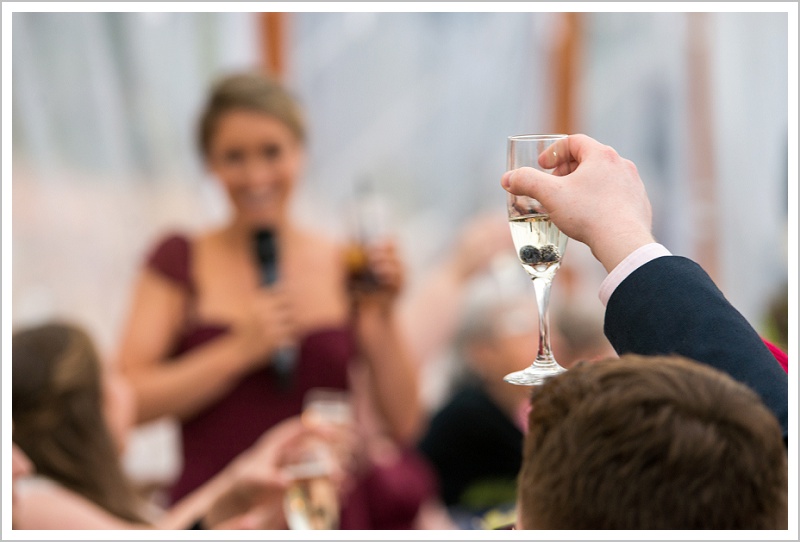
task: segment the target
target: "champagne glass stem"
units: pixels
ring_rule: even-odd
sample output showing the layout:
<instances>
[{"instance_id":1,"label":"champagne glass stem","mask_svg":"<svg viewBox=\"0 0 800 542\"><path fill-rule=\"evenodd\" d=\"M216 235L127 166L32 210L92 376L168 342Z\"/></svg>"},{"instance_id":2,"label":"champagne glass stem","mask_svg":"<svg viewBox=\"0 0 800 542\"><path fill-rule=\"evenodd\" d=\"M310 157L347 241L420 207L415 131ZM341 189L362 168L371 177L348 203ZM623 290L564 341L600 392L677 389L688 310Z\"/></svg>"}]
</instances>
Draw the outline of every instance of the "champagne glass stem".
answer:
<instances>
[{"instance_id":1,"label":"champagne glass stem","mask_svg":"<svg viewBox=\"0 0 800 542\"><path fill-rule=\"evenodd\" d=\"M549 326L549 310L550 291L552 282L552 278L545 278L535 277L533 280L538 309L539 319L539 343L536 361L536 365L555 364L551 350Z\"/></svg>"}]
</instances>

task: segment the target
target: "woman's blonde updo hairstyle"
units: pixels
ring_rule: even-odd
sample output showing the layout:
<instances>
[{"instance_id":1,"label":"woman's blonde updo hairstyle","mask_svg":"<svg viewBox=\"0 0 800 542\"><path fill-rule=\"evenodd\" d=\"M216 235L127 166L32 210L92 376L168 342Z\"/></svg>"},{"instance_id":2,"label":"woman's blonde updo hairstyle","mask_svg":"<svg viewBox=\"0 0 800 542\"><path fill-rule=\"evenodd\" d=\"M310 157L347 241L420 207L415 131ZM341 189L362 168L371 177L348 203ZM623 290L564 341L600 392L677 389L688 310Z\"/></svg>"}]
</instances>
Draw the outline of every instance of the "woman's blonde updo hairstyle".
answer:
<instances>
[{"instance_id":1,"label":"woman's blonde updo hairstyle","mask_svg":"<svg viewBox=\"0 0 800 542\"><path fill-rule=\"evenodd\" d=\"M255 71L230 75L220 80L212 87L211 92L200 118L198 142L201 154L207 158L213 136L220 118L234 110L247 110L270 116L284 123L301 143L306 142L306 126L300 106L294 96L279 83L267 75Z\"/></svg>"}]
</instances>

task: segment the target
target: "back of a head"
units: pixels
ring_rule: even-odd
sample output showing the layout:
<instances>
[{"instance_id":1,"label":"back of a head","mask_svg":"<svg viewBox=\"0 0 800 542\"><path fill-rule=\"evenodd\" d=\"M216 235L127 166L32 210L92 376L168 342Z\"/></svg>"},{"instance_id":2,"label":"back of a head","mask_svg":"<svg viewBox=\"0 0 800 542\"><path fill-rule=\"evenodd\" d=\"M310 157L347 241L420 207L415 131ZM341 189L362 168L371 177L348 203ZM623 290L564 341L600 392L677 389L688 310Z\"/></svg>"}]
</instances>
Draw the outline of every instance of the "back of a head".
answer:
<instances>
[{"instance_id":1,"label":"back of a head","mask_svg":"<svg viewBox=\"0 0 800 542\"><path fill-rule=\"evenodd\" d=\"M521 527L531 529L787 529L787 456L778 422L754 392L724 374L709 367L678 357L644 357L628 355L591 364L582 364L534 389L519 484L519 512Z\"/></svg>"},{"instance_id":2,"label":"back of a head","mask_svg":"<svg viewBox=\"0 0 800 542\"><path fill-rule=\"evenodd\" d=\"M124 473L103 413L102 367L92 340L80 327L60 322L52 322L16 331L12 338L12 414L14 425L14 440L33 462L37 472L80 494L121 518L137 521L141 518L138 512L139 501Z\"/></svg>"},{"instance_id":3,"label":"back of a head","mask_svg":"<svg viewBox=\"0 0 800 542\"><path fill-rule=\"evenodd\" d=\"M525 336L530 338L537 325L535 310L535 299L523 272L520 280L518 259L513 257L511 270L505 259L498 259L488 272L476 276L466 285L452 342L453 351L459 364L454 375L455 387L468 383L487 379L493 381L498 378L496 372L510 372L519 368L514 359L508 359L501 347L503 341L509 337ZM536 353L525 350L523 363L527 362ZM509 280L509 271L514 273ZM504 362L498 363L498 356ZM510 363L511 367L501 367Z\"/></svg>"},{"instance_id":4,"label":"back of a head","mask_svg":"<svg viewBox=\"0 0 800 542\"><path fill-rule=\"evenodd\" d=\"M479 343L489 341L505 333L529 333L536 328L537 323L535 307L536 300L530 287L528 275L520 271L518 260L515 256L501 255L493 258L486 271L475 275L465 286L453 343L456 349L462 357L466 357L464 350L471 343Z\"/></svg>"}]
</instances>

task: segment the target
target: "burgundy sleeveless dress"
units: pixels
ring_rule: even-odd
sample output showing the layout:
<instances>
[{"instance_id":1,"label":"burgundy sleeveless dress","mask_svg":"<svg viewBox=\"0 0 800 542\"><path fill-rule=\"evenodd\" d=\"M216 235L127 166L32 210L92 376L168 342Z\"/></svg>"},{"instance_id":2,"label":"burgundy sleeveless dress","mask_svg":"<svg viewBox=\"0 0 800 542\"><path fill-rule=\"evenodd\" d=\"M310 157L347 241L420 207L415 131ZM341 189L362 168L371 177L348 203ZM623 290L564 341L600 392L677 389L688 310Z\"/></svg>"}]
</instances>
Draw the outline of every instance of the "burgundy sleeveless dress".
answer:
<instances>
[{"instance_id":1,"label":"burgundy sleeveless dress","mask_svg":"<svg viewBox=\"0 0 800 542\"><path fill-rule=\"evenodd\" d=\"M348 390L348 365L356 356L356 344L352 329L348 326L316 330L301 338L291 387L284 387L269 367L252 372L242 378L228 394L181 424L183 470L170 491L170 499L175 502L207 481L256 441L265 431L284 419L301 413L304 394L310 389L318 387ZM413 455L406 454L403 461L392 469L374 469L362 478L342 505L341 529L406 529L410 527L422 499L434 491L429 472ZM170 350L169 358L175 358L228 332L227 326L198 321L192 309L197 290L191 272L191 244L184 235L170 235L163 239L148 256L146 264L149 269L172 281L186 291L190 302L183 328ZM406 481L398 486L399 478Z\"/></svg>"}]
</instances>

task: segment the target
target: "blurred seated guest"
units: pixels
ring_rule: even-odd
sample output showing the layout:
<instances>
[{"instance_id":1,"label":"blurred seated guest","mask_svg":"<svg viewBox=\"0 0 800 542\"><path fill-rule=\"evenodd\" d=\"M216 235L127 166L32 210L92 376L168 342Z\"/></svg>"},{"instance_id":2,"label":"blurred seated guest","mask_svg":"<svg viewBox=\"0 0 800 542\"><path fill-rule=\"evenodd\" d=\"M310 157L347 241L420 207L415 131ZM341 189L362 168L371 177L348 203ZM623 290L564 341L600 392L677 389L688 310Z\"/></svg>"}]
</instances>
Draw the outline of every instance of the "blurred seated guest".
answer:
<instances>
[{"instance_id":1,"label":"blurred seated guest","mask_svg":"<svg viewBox=\"0 0 800 542\"><path fill-rule=\"evenodd\" d=\"M109 367L102 366L93 343L83 330L73 325L55 322L16 331L12 338L12 410L15 446L32 462L35 473L15 480L14 526L20 529L141 529L148 528L185 529L200 521L208 528L285 528L281 502L288 480L279 468L301 439L311 432L298 418L289 419L263 435L257 442L217 476L167 511L160 510L141 498L123 471L120 459L133 418L133 397L125 381Z\"/></svg>"},{"instance_id":2,"label":"blurred seated guest","mask_svg":"<svg viewBox=\"0 0 800 542\"><path fill-rule=\"evenodd\" d=\"M81 529L109 529L146 528L145 524L140 525L123 520L111 514L96 504L75 492L36 474L33 465L21 449L13 442L12 449L13 476L12 481L12 529L58 529L62 530Z\"/></svg>"},{"instance_id":3,"label":"blurred seated guest","mask_svg":"<svg viewBox=\"0 0 800 542\"><path fill-rule=\"evenodd\" d=\"M408 337L415 359L423 365L423 373L447 351L457 330L459 319L468 289L473 280L489 270L498 255L515 253L505 212L493 213L486 211L468 220L464 227L459 229L459 234L447 247L443 254L409 289L403 299L402 314Z\"/></svg>"},{"instance_id":4,"label":"blurred seated guest","mask_svg":"<svg viewBox=\"0 0 800 542\"><path fill-rule=\"evenodd\" d=\"M583 363L533 389L528 433L525 439L524 458L519 480L518 526L523 529L788 529L788 485L787 456L778 422L753 391L716 369L676 356L638 356L630 354L593 363Z\"/></svg>"},{"instance_id":5,"label":"blurred seated guest","mask_svg":"<svg viewBox=\"0 0 800 542\"><path fill-rule=\"evenodd\" d=\"M302 224L291 211L305 162L306 126L298 103L282 85L257 72L227 75L213 86L199 122L198 143L205 165L227 194L231 210L230 219L219 227L194 235L176 233L163 237L152 248L140 274L119 349L120 368L131 381L137 398L137 420L141 422L168 415L180 419L183 470L169 493L175 502L216 474L264 432L282 420L300 414L306 392L319 387L349 390L370 402L373 414L391 439L404 448L417 437L420 421L417 371L395 316L395 302L403 286L403 269L393 243L388 241L368 246L366 258L375 281L372 288L354 293L348 276L345 247L329 237L318 224ZM345 529L378 527L359 511L360 504L344 505L341 526ZM371 470L379 467L365 460L357 476L365 483L378 483ZM271 231L273 244L255 244L258 233ZM357 484L351 496L363 499L367 488ZM381 499L391 508L391 496Z\"/></svg>"},{"instance_id":6,"label":"blurred seated guest","mask_svg":"<svg viewBox=\"0 0 800 542\"><path fill-rule=\"evenodd\" d=\"M454 350L462 369L456 380L454 393L432 418L427 431L420 441L419 448L430 461L438 474L441 498L454 520L463 528L482 528L481 518L513 509L516 497L516 480L521 464L524 414L531 390L524 386L515 386L502 381L505 375L529 365L537 352L537 324L535 299L532 292L509 290L508 276L495 272L485 274L472 282L468 289L454 341ZM505 271L525 274L514 258ZM558 345L558 339L554 336L554 345Z\"/></svg>"}]
</instances>

